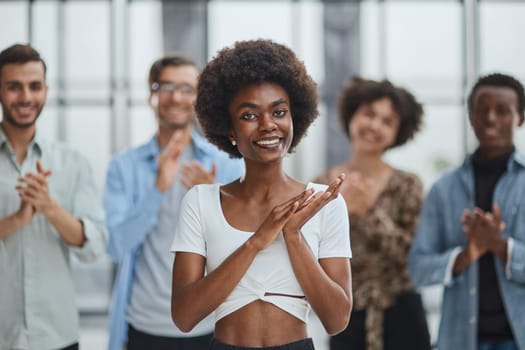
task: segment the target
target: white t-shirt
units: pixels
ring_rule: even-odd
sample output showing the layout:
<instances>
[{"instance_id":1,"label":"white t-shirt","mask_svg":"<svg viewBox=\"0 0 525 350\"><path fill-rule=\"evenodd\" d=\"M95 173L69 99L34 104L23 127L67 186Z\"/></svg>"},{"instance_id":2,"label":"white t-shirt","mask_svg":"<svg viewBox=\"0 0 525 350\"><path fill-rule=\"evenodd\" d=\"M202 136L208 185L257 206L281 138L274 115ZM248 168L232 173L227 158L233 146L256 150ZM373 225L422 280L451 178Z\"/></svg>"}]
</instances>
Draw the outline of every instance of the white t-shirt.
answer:
<instances>
[{"instance_id":1,"label":"white t-shirt","mask_svg":"<svg viewBox=\"0 0 525 350\"><path fill-rule=\"evenodd\" d=\"M208 184L194 186L183 199L175 237L170 251L190 252L205 256L207 271L211 272L246 241L254 233L239 230L229 225L223 214L220 197L220 184ZM279 234L273 243L258 254L243 277L227 298L216 310L216 321L258 299L271 303L306 323L310 306L307 299L280 295L265 295L265 293L305 296L294 274L282 234ZM348 213L344 199L340 195L326 205L304 225L301 231L317 259L338 257L351 258ZM325 190L327 186L309 182L308 187L318 191Z\"/></svg>"}]
</instances>

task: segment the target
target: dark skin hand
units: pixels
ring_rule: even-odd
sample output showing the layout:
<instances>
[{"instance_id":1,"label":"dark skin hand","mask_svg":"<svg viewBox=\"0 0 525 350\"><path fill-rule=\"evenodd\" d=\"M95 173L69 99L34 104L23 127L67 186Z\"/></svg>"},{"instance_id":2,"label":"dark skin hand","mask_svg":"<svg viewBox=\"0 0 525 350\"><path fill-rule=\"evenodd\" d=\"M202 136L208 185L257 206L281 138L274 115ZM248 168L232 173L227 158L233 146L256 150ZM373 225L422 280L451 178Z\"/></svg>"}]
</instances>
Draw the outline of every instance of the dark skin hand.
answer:
<instances>
[{"instance_id":1,"label":"dark skin hand","mask_svg":"<svg viewBox=\"0 0 525 350\"><path fill-rule=\"evenodd\" d=\"M464 233L468 239L468 243L462 252L457 257L454 267L454 274L458 275L471 263L477 260L486 253L491 253L499 257L503 262L507 262L507 241L502 235L506 224L502 221L500 207L496 204L494 204L492 213L484 211L477 207L472 210L465 209L462 216L462 221Z\"/></svg>"}]
</instances>

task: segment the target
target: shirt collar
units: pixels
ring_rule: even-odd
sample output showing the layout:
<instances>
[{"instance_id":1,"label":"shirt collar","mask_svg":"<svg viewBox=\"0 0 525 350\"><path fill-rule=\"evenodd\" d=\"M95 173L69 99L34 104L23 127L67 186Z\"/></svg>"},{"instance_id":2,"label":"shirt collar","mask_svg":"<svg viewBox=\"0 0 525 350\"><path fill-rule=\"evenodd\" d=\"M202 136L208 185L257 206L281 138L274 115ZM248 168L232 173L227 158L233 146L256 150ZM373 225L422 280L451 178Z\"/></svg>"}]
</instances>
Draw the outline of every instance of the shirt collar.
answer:
<instances>
[{"instance_id":1,"label":"shirt collar","mask_svg":"<svg viewBox=\"0 0 525 350\"><path fill-rule=\"evenodd\" d=\"M156 135L154 135L150 140L150 141L140 148L141 154L144 158L151 159L153 159L157 157L160 153L160 148L158 144Z\"/></svg>"},{"instance_id":2,"label":"shirt collar","mask_svg":"<svg viewBox=\"0 0 525 350\"><path fill-rule=\"evenodd\" d=\"M514 150L510 156L507 165L507 171L515 170L517 166L519 166L525 169L525 156L514 148ZM466 158L463 164L463 167L467 168L471 168L472 166L472 158L475 154L469 154Z\"/></svg>"},{"instance_id":3,"label":"shirt collar","mask_svg":"<svg viewBox=\"0 0 525 350\"><path fill-rule=\"evenodd\" d=\"M521 153L515 150L511 158L514 162L512 163L522 167L525 168L525 156Z\"/></svg>"},{"instance_id":4,"label":"shirt collar","mask_svg":"<svg viewBox=\"0 0 525 350\"><path fill-rule=\"evenodd\" d=\"M43 142L42 138L38 132L39 131L35 131L35 134L33 138L28 147L28 149L34 147L36 151L37 151L41 154L42 154ZM0 123L0 148L1 150L4 146L4 145L10 149L12 152L12 145L10 144L6 134L5 133Z\"/></svg>"},{"instance_id":5,"label":"shirt collar","mask_svg":"<svg viewBox=\"0 0 525 350\"><path fill-rule=\"evenodd\" d=\"M3 128L0 123L0 149L6 143L8 143L8 141L3 129Z\"/></svg>"}]
</instances>

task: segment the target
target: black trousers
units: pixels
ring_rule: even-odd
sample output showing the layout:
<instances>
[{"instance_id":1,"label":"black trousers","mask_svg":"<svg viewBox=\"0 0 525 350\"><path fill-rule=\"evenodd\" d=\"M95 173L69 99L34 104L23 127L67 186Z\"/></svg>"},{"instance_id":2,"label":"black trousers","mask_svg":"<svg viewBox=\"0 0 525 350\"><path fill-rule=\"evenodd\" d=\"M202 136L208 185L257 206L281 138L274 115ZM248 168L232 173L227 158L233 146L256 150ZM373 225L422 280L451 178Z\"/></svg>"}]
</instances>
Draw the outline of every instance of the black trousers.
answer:
<instances>
[{"instance_id":1,"label":"black trousers","mask_svg":"<svg viewBox=\"0 0 525 350\"><path fill-rule=\"evenodd\" d=\"M79 343L76 343L61 349L62 350L78 350L79 348Z\"/></svg>"},{"instance_id":2,"label":"black trousers","mask_svg":"<svg viewBox=\"0 0 525 350\"><path fill-rule=\"evenodd\" d=\"M425 313L420 295L414 291L410 291L402 294L397 297L394 305L384 310L383 333L383 338L384 350L428 350L431 348L430 341L430 337L426 320ZM366 350L365 333L365 323L366 311L362 310L352 311L350 322L347 328L342 332L330 338L330 350Z\"/></svg>"},{"instance_id":3,"label":"black trousers","mask_svg":"<svg viewBox=\"0 0 525 350\"><path fill-rule=\"evenodd\" d=\"M128 332L128 337L127 350L209 350L210 344L213 334L209 334L197 337L181 338L167 337L157 336L145 333L138 330L129 325Z\"/></svg>"},{"instance_id":4,"label":"black trousers","mask_svg":"<svg viewBox=\"0 0 525 350\"><path fill-rule=\"evenodd\" d=\"M309 338L286 344L278 346L264 347L263 348L259 347L255 348L251 347L243 347L226 344L219 341L214 338L209 349L212 350L314 350L313 340Z\"/></svg>"}]
</instances>

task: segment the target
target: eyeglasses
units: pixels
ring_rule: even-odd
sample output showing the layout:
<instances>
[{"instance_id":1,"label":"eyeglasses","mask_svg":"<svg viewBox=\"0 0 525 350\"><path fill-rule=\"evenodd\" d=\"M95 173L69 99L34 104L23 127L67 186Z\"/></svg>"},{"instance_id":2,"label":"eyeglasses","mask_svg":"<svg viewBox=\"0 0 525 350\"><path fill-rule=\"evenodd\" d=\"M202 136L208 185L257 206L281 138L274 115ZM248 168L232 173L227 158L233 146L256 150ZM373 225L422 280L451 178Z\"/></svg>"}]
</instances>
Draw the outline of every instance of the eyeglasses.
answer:
<instances>
[{"instance_id":1,"label":"eyeglasses","mask_svg":"<svg viewBox=\"0 0 525 350\"><path fill-rule=\"evenodd\" d=\"M188 83L183 83L179 84L164 82L166 83L160 83L154 82L151 87L152 91L157 92L164 94L171 94L174 92L179 92L184 95L188 95L196 93L196 88Z\"/></svg>"}]
</instances>

